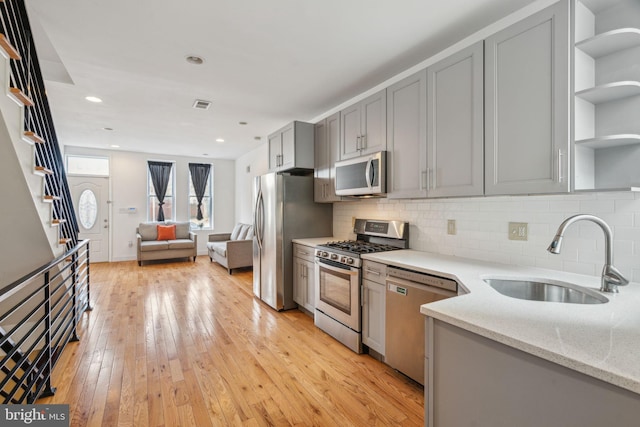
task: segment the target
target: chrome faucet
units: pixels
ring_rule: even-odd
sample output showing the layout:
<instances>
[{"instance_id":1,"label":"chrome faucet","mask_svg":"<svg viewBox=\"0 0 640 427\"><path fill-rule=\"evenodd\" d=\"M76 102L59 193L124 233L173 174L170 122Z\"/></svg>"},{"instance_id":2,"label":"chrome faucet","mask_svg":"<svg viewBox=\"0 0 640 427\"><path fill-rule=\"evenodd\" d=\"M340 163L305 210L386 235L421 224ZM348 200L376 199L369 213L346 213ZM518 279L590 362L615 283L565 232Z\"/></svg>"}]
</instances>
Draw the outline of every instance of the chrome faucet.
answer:
<instances>
[{"instance_id":1,"label":"chrome faucet","mask_svg":"<svg viewBox=\"0 0 640 427\"><path fill-rule=\"evenodd\" d=\"M554 254L559 254L561 247L563 235L568 226L580 220L587 220L596 223L603 231L605 235L605 262L602 273L601 284L600 291L618 293L618 286L623 286L628 284L629 282L618 269L613 266L613 235L611 230L607 223L600 218L593 215L585 214L578 214L568 218L560 225L554 238L547 250Z\"/></svg>"}]
</instances>

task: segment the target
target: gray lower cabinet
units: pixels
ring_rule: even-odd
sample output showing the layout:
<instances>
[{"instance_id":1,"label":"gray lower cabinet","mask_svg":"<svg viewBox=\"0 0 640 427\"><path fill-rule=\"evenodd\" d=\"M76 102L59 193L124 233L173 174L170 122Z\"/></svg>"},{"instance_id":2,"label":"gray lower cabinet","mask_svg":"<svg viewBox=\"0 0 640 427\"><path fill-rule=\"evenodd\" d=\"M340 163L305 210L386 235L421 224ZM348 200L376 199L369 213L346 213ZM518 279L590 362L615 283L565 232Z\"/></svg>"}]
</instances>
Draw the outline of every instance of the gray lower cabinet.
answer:
<instances>
[{"instance_id":1,"label":"gray lower cabinet","mask_svg":"<svg viewBox=\"0 0 640 427\"><path fill-rule=\"evenodd\" d=\"M427 159L428 167L423 178L428 197L473 196L483 195L484 189L484 161L483 148L484 144L483 79L483 42L481 41L428 67L426 71L427 85L426 95L427 99Z\"/></svg>"},{"instance_id":2,"label":"gray lower cabinet","mask_svg":"<svg viewBox=\"0 0 640 427\"><path fill-rule=\"evenodd\" d=\"M355 104L344 109L340 113L340 160L342 160L380 151L386 150L387 145L386 140L386 88L372 95Z\"/></svg>"},{"instance_id":3,"label":"gray lower cabinet","mask_svg":"<svg viewBox=\"0 0 640 427\"><path fill-rule=\"evenodd\" d=\"M280 172L295 169L314 169L314 125L309 123L295 121L291 123L268 136L269 166L269 171L274 172Z\"/></svg>"},{"instance_id":4,"label":"gray lower cabinet","mask_svg":"<svg viewBox=\"0 0 640 427\"><path fill-rule=\"evenodd\" d=\"M427 170L426 109L427 95L426 84L427 80L426 69L421 71L398 82L387 88L387 146L388 150L387 165L387 184L388 198L423 198L427 196L426 176Z\"/></svg>"},{"instance_id":5,"label":"gray lower cabinet","mask_svg":"<svg viewBox=\"0 0 640 427\"><path fill-rule=\"evenodd\" d=\"M314 174L314 200L318 203L329 203L341 200L340 196L335 196L335 166L340 148L339 143L340 125L340 114L336 113L331 116L315 124L315 154L314 159L315 163Z\"/></svg>"},{"instance_id":6,"label":"gray lower cabinet","mask_svg":"<svg viewBox=\"0 0 640 427\"><path fill-rule=\"evenodd\" d=\"M545 193L569 192L569 122L569 62L570 58L569 39L569 1L561 1L487 38L485 44L485 195Z\"/></svg>"},{"instance_id":7,"label":"gray lower cabinet","mask_svg":"<svg viewBox=\"0 0 640 427\"><path fill-rule=\"evenodd\" d=\"M301 307L314 314L315 309L315 278L314 249L307 246L293 243L293 259L294 263L293 274L293 300Z\"/></svg>"},{"instance_id":8,"label":"gray lower cabinet","mask_svg":"<svg viewBox=\"0 0 640 427\"><path fill-rule=\"evenodd\" d=\"M640 413L640 395L478 335L427 316L427 346L425 394L425 425L430 427L445 426L516 426L520 427L563 426L598 427L605 426L627 427L637 426Z\"/></svg>"},{"instance_id":9,"label":"gray lower cabinet","mask_svg":"<svg viewBox=\"0 0 640 427\"><path fill-rule=\"evenodd\" d=\"M385 328L386 324L385 319L386 291L386 265L366 260L365 260L362 267L363 277L362 285L363 287L362 293L363 297L362 302L362 343L382 356L385 354Z\"/></svg>"}]
</instances>

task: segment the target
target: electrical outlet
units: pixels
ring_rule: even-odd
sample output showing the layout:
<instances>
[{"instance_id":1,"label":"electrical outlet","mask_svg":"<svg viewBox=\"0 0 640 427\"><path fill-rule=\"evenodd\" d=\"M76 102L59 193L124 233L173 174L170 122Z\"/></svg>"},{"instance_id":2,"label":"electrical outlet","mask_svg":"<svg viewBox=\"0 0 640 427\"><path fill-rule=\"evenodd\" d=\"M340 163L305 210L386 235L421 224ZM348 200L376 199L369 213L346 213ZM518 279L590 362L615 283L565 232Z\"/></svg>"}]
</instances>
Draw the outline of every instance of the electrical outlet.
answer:
<instances>
[{"instance_id":1,"label":"electrical outlet","mask_svg":"<svg viewBox=\"0 0 640 427\"><path fill-rule=\"evenodd\" d=\"M452 235L456 235L456 220L448 220L447 223L447 234Z\"/></svg>"},{"instance_id":2,"label":"electrical outlet","mask_svg":"<svg viewBox=\"0 0 640 427\"><path fill-rule=\"evenodd\" d=\"M509 222L508 236L509 240L513 240L526 241L528 240L528 223L516 222Z\"/></svg>"}]
</instances>

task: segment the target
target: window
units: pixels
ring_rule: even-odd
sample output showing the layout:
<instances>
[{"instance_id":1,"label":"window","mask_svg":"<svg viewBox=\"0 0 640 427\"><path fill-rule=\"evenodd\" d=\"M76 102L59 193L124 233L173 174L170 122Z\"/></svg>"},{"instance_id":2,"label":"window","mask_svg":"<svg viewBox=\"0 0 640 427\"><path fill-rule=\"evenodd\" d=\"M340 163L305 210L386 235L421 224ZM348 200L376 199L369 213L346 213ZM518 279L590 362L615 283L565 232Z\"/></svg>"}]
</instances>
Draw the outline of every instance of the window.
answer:
<instances>
[{"instance_id":1,"label":"window","mask_svg":"<svg viewBox=\"0 0 640 427\"><path fill-rule=\"evenodd\" d=\"M69 175L79 175L102 176L109 176L109 157L97 157L73 155L66 155L66 170Z\"/></svg>"},{"instance_id":2,"label":"window","mask_svg":"<svg viewBox=\"0 0 640 427\"><path fill-rule=\"evenodd\" d=\"M175 183L174 162L164 162L148 161L147 176L147 192L148 196L147 209L147 220L154 221L175 220L175 202L174 193ZM166 189L162 206L162 215L159 215L158 209L159 207L159 200L154 183L154 174L160 189L166 184Z\"/></svg>"},{"instance_id":3,"label":"window","mask_svg":"<svg viewBox=\"0 0 640 427\"><path fill-rule=\"evenodd\" d=\"M189 218L191 229L213 229L213 199L212 195L213 181L213 167L209 164L199 164L189 163ZM198 193L201 192L200 216L198 213ZM194 177L196 183L194 186Z\"/></svg>"}]
</instances>

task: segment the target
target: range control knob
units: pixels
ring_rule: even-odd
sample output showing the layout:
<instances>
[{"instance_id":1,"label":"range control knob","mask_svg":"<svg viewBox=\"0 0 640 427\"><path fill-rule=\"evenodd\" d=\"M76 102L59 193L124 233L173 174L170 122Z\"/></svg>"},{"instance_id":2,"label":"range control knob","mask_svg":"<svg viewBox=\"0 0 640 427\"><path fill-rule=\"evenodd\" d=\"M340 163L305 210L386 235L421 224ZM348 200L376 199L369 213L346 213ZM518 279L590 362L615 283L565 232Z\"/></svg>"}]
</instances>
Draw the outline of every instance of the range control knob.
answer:
<instances>
[{"instance_id":1,"label":"range control knob","mask_svg":"<svg viewBox=\"0 0 640 427\"><path fill-rule=\"evenodd\" d=\"M326 251L322 251L321 256L326 258L328 257L328 253Z\"/></svg>"},{"instance_id":2,"label":"range control knob","mask_svg":"<svg viewBox=\"0 0 640 427\"><path fill-rule=\"evenodd\" d=\"M354 263L354 259L350 257L346 259L346 263L350 265L352 265Z\"/></svg>"},{"instance_id":3,"label":"range control knob","mask_svg":"<svg viewBox=\"0 0 640 427\"><path fill-rule=\"evenodd\" d=\"M340 262L343 263L347 263L347 257L343 256L340 258Z\"/></svg>"},{"instance_id":4,"label":"range control knob","mask_svg":"<svg viewBox=\"0 0 640 427\"><path fill-rule=\"evenodd\" d=\"M336 260L338 259L338 255L336 254L331 254L330 257L331 260Z\"/></svg>"}]
</instances>

